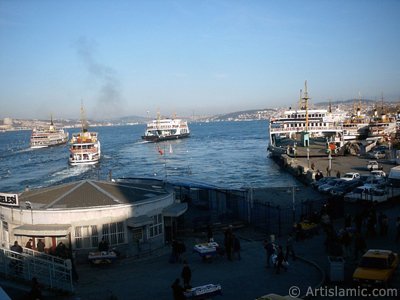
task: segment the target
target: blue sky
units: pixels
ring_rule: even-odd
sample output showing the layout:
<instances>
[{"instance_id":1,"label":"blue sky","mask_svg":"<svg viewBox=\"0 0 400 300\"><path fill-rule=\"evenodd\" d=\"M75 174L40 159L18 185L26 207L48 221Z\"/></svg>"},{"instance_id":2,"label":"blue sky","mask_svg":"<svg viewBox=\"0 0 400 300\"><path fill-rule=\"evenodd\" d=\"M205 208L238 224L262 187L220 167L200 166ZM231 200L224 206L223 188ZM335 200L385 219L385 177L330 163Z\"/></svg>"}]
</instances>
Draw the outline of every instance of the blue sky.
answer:
<instances>
[{"instance_id":1,"label":"blue sky","mask_svg":"<svg viewBox=\"0 0 400 300\"><path fill-rule=\"evenodd\" d=\"M358 97L359 91L364 98L379 99L382 93L387 101L400 101L400 1L380 0L294 1L204 0L82 1L0 0L0 117L48 119L51 113L56 118L78 118L82 99L89 118L100 118L132 115L155 116L158 110L165 115L176 114L182 116L214 114L239 110L290 106L294 106L307 79L312 102L343 100Z\"/></svg>"}]
</instances>

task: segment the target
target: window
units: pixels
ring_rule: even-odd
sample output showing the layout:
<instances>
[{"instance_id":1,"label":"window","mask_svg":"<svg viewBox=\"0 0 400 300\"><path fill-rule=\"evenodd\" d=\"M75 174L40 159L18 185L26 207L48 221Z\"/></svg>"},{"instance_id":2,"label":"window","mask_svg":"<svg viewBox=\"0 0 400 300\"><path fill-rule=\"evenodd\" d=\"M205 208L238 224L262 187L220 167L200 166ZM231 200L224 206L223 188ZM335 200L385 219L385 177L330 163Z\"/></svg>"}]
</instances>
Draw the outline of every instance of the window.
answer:
<instances>
[{"instance_id":1,"label":"window","mask_svg":"<svg viewBox=\"0 0 400 300\"><path fill-rule=\"evenodd\" d=\"M163 228L162 215L160 214L153 216L153 224L148 226L149 234L149 238L152 238L161 235L163 232Z\"/></svg>"},{"instance_id":2,"label":"window","mask_svg":"<svg viewBox=\"0 0 400 300\"><path fill-rule=\"evenodd\" d=\"M103 224L102 229L102 238L109 242L110 245L114 245L121 244L125 242L125 233L124 226L123 222L119 222L115 223Z\"/></svg>"},{"instance_id":3,"label":"window","mask_svg":"<svg viewBox=\"0 0 400 300\"><path fill-rule=\"evenodd\" d=\"M95 225L89 225L85 226L79 226L75 227L75 247L78 248L91 248L98 247L98 235L97 226Z\"/></svg>"}]
</instances>

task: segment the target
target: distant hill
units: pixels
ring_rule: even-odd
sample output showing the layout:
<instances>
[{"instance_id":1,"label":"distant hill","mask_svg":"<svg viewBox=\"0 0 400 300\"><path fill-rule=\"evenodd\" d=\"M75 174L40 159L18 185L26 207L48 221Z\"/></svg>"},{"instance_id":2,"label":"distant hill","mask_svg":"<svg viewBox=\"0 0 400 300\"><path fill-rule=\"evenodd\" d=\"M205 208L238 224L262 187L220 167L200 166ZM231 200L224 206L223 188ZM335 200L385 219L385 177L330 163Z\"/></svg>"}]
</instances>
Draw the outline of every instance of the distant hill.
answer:
<instances>
[{"instance_id":1,"label":"distant hill","mask_svg":"<svg viewBox=\"0 0 400 300\"><path fill-rule=\"evenodd\" d=\"M347 99L349 100L335 101L330 101L332 102L326 101L322 102L314 103L314 105L319 106L328 106L330 102L333 106L333 104L344 104L351 105L355 103L359 103L361 101L362 104L370 104L370 105L375 103L378 102L378 101L366 99Z\"/></svg>"},{"instance_id":2,"label":"distant hill","mask_svg":"<svg viewBox=\"0 0 400 300\"><path fill-rule=\"evenodd\" d=\"M271 115L275 113L277 109L272 109L266 108L264 109L256 109L240 111L224 114L217 115L210 117L207 118L208 120L213 121L221 121L242 120L250 120L269 119Z\"/></svg>"},{"instance_id":3,"label":"distant hill","mask_svg":"<svg viewBox=\"0 0 400 300\"><path fill-rule=\"evenodd\" d=\"M127 116L118 118L117 121L121 122L122 123L146 123L148 120L149 119L145 117L132 115L133 116Z\"/></svg>"}]
</instances>

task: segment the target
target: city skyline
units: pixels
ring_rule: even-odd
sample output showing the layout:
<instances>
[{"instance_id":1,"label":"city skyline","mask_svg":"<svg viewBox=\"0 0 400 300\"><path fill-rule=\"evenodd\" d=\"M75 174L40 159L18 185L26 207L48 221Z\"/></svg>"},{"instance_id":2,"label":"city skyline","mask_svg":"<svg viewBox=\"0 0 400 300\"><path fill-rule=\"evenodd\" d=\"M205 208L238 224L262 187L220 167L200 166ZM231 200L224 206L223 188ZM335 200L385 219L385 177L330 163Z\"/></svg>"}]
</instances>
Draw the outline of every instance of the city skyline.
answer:
<instances>
[{"instance_id":1,"label":"city skyline","mask_svg":"<svg viewBox=\"0 0 400 300\"><path fill-rule=\"evenodd\" d=\"M56 118L79 118L80 106L83 101L88 118L111 118L131 115L155 117L158 110L164 115L210 115L235 111L295 105L307 79L311 100L316 102L345 100L359 97L380 100L382 93L385 101L399 101L400 59L398 33L400 29L399 13L400 1L278 1L149 1L20 1L3 1L0 7L0 77L0 117L48 119L51 114Z\"/></svg>"}]
</instances>

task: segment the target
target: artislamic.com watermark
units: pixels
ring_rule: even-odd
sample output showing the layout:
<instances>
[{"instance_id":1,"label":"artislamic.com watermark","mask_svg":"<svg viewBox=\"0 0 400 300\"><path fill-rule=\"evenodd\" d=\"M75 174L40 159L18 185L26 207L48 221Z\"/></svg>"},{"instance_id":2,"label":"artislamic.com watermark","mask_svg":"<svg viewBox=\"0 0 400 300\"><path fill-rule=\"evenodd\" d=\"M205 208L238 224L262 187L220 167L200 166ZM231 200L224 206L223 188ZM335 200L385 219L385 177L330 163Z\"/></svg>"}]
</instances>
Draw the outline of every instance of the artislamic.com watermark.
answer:
<instances>
[{"instance_id":1,"label":"artislamic.com watermark","mask_svg":"<svg viewBox=\"0 0 400 300\"><path fill-rule=\"evenodd\" d=\"M309 297L353 297L397 297L400 293L398 289L394 288L379 288L369 289L361 287L347 288L338 287L336 286L332 287L322 286L318 288L309 287L303 291L297 286L291 286L288 291L289 296L294 297L298 297L302 296Z\"/></svg>"}]
</instances>

